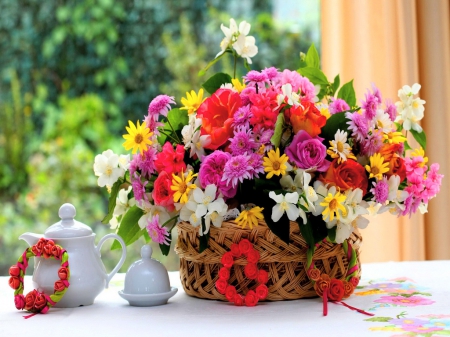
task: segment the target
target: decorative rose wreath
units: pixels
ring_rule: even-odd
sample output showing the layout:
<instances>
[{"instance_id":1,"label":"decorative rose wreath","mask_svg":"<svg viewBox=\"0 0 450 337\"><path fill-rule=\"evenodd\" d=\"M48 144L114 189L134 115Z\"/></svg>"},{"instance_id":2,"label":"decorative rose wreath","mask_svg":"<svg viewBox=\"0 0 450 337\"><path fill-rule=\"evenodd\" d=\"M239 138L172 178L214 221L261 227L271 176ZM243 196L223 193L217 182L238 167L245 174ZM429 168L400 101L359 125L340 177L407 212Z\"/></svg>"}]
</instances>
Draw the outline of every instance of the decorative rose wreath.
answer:
<instances>
[{"instance_id":1,"label":"decorative rose wreath","mask_svg":"<svg viewBox=\"0 0 450 337\"><path fill-rule=\"evenodd\" d=\"M268 272L257 268L257 264L260 258L259 251L255 250L249 240L243 239L238 244L234 243L231 246L231 251L227 252L222 256L221 261L224 267L219 270L219 279L217 280L215 285L218 291L226 296L227 300L233 303L237 306L241 306L245 305L251 307L256 305L259 300L264 300L268 294L268 289L266 285L268 281ZM237 258L244 255L248 262L244 269L244 273L248 279L255 280L259 283L255 290L249 290L245 296L239 294L234 286L229 284L230 272L234 262L234 258Z\"/></svg>"},{"instance_id":2,"label":"decorative rose wreath","mask_svg":"<svg viewBox=\"0 0 450 337\"><path fill-rule=\"evenodd\" d=\"M20 311L24 309L35 314L38 313L46 314L50 308L60 301L66 292L69 286L70 272L67 251L59 245L55 244L52 240L41 238L36 244L26 249L16 264L10 267L9 272L10 275L9 284L15 290L14 294L15 296L14 300L16 308ZM54 294L50 295L41 293L34 289L25 296L23 295L24 287L23 281L30 257L42 257L46 259L50 258L61 261L61 266L58 272L59 280L54 283ZM26 318L30 317L33 315L24 317Z\"/></svg>"}]
</instances>

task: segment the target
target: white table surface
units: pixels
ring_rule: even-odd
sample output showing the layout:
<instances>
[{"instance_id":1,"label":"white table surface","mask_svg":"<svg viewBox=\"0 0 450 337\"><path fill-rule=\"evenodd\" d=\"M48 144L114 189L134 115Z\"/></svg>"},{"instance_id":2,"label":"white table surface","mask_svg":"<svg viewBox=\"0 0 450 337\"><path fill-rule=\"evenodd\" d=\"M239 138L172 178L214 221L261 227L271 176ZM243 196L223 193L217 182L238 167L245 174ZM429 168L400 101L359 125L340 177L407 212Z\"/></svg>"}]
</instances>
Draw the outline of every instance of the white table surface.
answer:
<instances>
[{"instance_id":1,"label":"white table surface","mask_svg":"<svg viewBox=\"0 0 450 337\"><path fill-rule=\"evenodd\" d=\"M167 305L152 307L132 307L118 295L118 291L123 289L124 274L119 274L114 277L110 288L103 291L96 299L94 305L69 309L51 308L47 314L39 314L27 319L22 318L29 313L15 309L13 291L8 285L8 277L0 277L0 337L19 336L35 336L40 333L46 336L119 336L123 337L134 336L206 336L210 337L221 336L346 336L435 336L450 335L450 261L428 261L426 262L396 262L369 264L363 264L362 269L363 280L360 284L366 287L357 290L361 295L354 294L344 302L350 305L374 313L376 318L384 317L385 322L367 321L369 317L339 305L330 303L327 317L322 316L322 299L313 299L277 302L263 302L254 307L238 307L226 302L197 299L186 295L181 286L177 272L170 273L171 285L178 288L178 293L170 299ZM405 302L405 306L383 305L377 301L389 295L386 291L381 290L372 294L368 290L374 289L369 283L383 282L392 288L410 286L423 294L413 295L423 298L423 304L412 305ZM389 318L395 318L398 314L400 318L418 319L429 322L422 331L434 331L439 334L419 334L415 332L402 330L401 326L386 322ZM25 285L25 292L30 291L31 283L28 278ZM403 282L399 282L398 278L408 278Z\"/></svg>"}]
</instances>

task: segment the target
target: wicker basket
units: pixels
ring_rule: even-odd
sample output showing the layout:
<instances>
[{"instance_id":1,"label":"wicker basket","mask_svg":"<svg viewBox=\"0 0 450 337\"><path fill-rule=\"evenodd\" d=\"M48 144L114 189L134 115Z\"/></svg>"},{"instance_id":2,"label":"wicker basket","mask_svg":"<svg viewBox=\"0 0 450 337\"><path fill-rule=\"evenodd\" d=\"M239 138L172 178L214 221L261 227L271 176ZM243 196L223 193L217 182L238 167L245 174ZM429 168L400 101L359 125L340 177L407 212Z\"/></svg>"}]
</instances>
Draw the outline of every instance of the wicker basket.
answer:
<instances>
[{"instance_id":1,"label":"wicker basket","mask_svg":"<svg viewBox=\"0 0 450 337\"><path fill-rule=\"evenodd\" d=\"M307 245L300 233L298 223L290 222L290 245L286 244L271 231L263 221L252 229L243 229L232 222L224 222L221 228L211 227L210 232L209 248L199 254L198 227L194 227L185 221L178 225L178 239L175 249L180 258L180 277L184 290L188 295L206 299L226 300L225 296L219 293L215 287L219 270L222 266L220 262L222 255L229 250L232 243L236 243L245 238L249 239L259 252L261 257L257 268L268 270L269 278L267 285L269 289L267 300L271 301L286 300L315 297L316 293L313 286L306 273L306 257ZM348 268L348 260L341 245L324 242L316 250L314 257L315 266L333 278L344 279ZM249 289L254 289L257 285L254 281L247 279L244 274L243 267L247 262L243 257L235 260L229 282L236 287L237 292L245 295ZM349 238L349 242L356 251L358 267L360 267L359 250L362 239L360 235L356 230ZM356 277L360 278L360 268Z\"/></svg>"}]
</instances>

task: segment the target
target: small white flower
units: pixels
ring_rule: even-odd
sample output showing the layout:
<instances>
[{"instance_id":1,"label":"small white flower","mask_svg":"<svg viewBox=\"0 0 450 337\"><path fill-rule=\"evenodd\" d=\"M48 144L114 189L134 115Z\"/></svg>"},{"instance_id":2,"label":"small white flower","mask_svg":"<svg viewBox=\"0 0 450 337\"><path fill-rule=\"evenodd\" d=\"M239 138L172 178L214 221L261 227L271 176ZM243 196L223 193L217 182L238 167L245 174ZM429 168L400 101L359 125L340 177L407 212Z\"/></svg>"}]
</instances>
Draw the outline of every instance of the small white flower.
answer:
<instances>
[{"instance_id":1,"label":"small white flower","mask_svg":"<svg viewBox=\"0 0 450 337\"><path fill-rule=\"evenodd\" d=\"M119 166L125 171L129 169L130 163L130 154L124 155L123 154L119 156Z\"/></svg>"},{"instance_id":2,"label":"small white flower","mask_svg":"<svg viewBox=\"0 0 450 337\"><path fill-rule=\"evenodd\" d=\"M274 222L278 222L285 212L291 221L295 221L299 216L299 210L296 206L300 195L296 192L292 193L288 193L284 196L281 194L277 195L274 191L269 192L269 197L273 199L278 204L273 207L272 211L272 215L271 217Z\"/></svg>"},{"instance_id":3,"label":"small white flower","mask_svg":"<svg viewBox=\"0 0 450 337\"><path fill-rule=\"evenodd\" d=\"M201 135L200 129L202 124L202 120L198 118L191 118L189 124L183 127L182 131L183 141L185 145L186 150L190 149L190 155L191 159L196 154L200 161L205 154L204 147L209 145L211 141L210 135Z\"/></svg>"},{"instance_id":4,"label":"small white flower","mask_svg":"<svg viewBox=\"0 0 450 337\"><path fill-rule=\"evenodd\" d=\"M209 204L208 208L208 212L205 217L205 233L208 233L210 226L210 222L212 222L215 227L221 227L223 220L224 217L227 212L228 208L227 204L224 202L223 198L218 198L217 200Z\"/></svg>"},{"instance_id":5,"label":"small white flower","mask_svg":"<svg viewBox=\"0 0 450 337\"><path fill-rule=\"evenodd\" d=\"M395 103L397 109L398 115L395 122L403 121L403 128L406 130L410 130L412 129L418 132L422 132L422 128L418 123L424 116L424 107L425 101L413 96L417 94L421 87L419 84L415 83L412 88L406 85L398 91L398 95L401 100Z\"/></svg>"},{"instance_id":6,"label":"small white flower","mask_svg":"<svg viewBox=\"0 0 450 337\"><path fill-rule=\"evenodd\" d=\"M93 168L96 176L98 176L98 185L101 187L107 186L108 187L112 187L115 182L125 173L124 169L123 169L118 166L119 162L119 157L116 153L115 155L112 150L108 150L96 156Z\"/></svg>"},{"instance_id":7,"label":"small white flower","mask_svg":"<svg viewBox=\"0 0 450 337\"><path fill-rule=\"evenodd\" d=\"M233 45L233 47L239 56L246 59L249 64L252 64L251 57L254 57L258 52L258 48L255 44L255 39L253 36L249 36L239 35L236 41Z\"/></svg>"},{"instance_id":8,"label":"small white flower","mask_svg":"<svg viewBox=\"0 0 450 337\"><path fill-rule=\"evenodd\" d=\"M378 109L375 116L373 120L373 124L377 129L381 130L385 133L389 133L396 130L395 125L390 118L390 116L382 110Z\"/></svg>"},{"instance_id":9,"label":"small white flower","mask_svg":"<svg viewBox=\"0 0 450 337\"><path fill-rule=\"evenodd\" d=\"M347 136L348 136L346 131L337 130L334 140L330 140L330 148L326 152L333 158L339 158L338 163L345 161L349 158L356 160L356 157L352 154L350 145L347 142Z\"/></svg>"},{"instance_id":10,"label":"small white flower","mask_svg":"<svg viewBox=\"0 0 450 337\"><path fill-rule=\"evenodd\" d=\"M282 88L282 94L277 95L277 102L279 107L285 100L287 97L287 103L292 106L296 107L301 105L300 102L300 97L297 93L293 92L292 91L292 85L289 83L282 85L281 90Z\"/></svg>"},{"instance_id":11,"label":"small white flower","mask_svg":"<svg viewBox=\"0 0 450 337\"><path fill-rule=\"evenodd\" d=\"M135 199L133 198L129 200L128 196L132 188L131 184L127 189L121 189L118 193L118 195L116 199L116 205L113 214L117 217L126 213L128 209L134 205L135 203Z\"/></svg>"},{"instance_id":12,"label":"small white flower","mask_svg":"<svg viewBox=\"0 0 450 337\"><path fill-rule=\"evenodd\" d=\"M171 216L163 206L160 206L154 205L149 202L145 200L142 200L141 203L136 204L138 207L142 209L144 213L138 221L138 224L140 227L142 229L146 227L148 223L155 215L159 215L159 222L161 225L168 221L171 217Z\"/></svg>"}]
</instances>

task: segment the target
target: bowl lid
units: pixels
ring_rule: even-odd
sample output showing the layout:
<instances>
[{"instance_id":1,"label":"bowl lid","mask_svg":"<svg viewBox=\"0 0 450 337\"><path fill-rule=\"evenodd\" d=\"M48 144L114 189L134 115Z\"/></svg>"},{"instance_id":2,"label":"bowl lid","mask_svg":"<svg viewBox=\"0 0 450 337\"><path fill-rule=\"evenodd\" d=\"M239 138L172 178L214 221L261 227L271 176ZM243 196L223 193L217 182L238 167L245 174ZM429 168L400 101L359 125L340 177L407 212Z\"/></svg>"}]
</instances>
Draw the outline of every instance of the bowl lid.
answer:
<instances>
[{"instance_id":1,"label":"bowl lid","mask_svg":"<svg viewBox=\"0 0 450 337\"><path fill-rule=\"evenodd\" d=\"M65 203L60 207L58 215L62 220L54 224L47 229L43 235L47 238L69 238L89 236L93 234L92 229L88 226L82 223L75 220L74 219L76 215L76 210L74 206L69 203Z\"/></svg>"}]
</instances>

